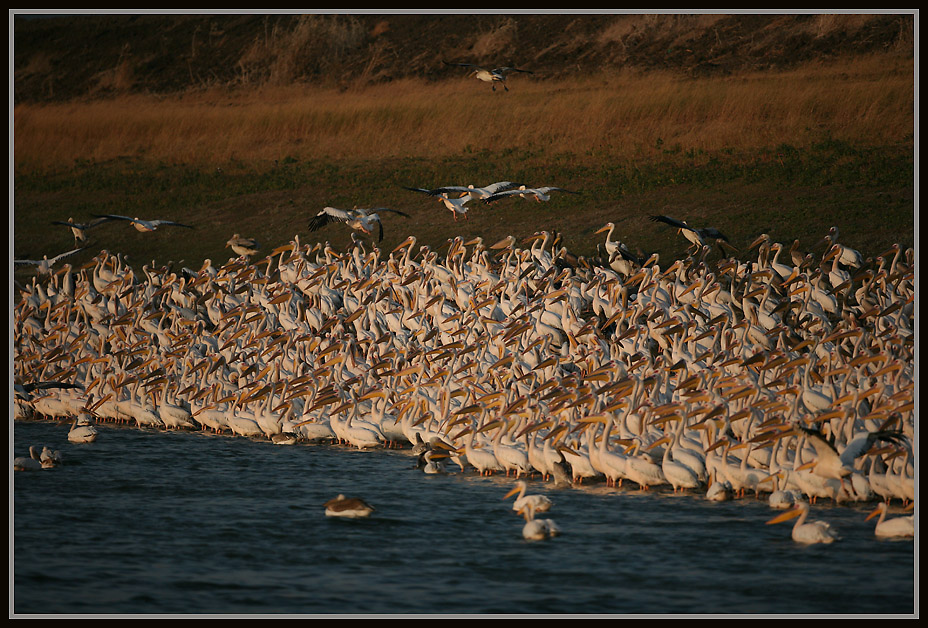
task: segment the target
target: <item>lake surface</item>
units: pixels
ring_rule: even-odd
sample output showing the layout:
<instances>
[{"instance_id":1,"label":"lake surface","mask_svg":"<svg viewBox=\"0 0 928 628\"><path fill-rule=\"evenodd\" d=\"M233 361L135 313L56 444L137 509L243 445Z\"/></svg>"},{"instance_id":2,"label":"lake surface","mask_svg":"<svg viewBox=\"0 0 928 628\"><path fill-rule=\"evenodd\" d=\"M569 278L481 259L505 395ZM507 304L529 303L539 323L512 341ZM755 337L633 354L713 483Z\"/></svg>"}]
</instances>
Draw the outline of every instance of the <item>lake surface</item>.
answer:
<instances>
[{"instance_id":1,"label":"lake surface","mask_svg":"<svg viewBox=\"0 0 928 628\"><path fill-rule=\"evenodd\" d=\"M812 516L831 522L843 537L833 545L803 546L790 540L790 523L765 525L777 512L754 498L718 503L707 502L701 495L592 486L556 488L537 479L529 481L529 493L544 493L555 502L547 516L556 521L563 535L544 542L526 542L520 534L524 521L503 497L514 484L512 477L469 474L427 475L417 470L410 450L358 451L335 445L276 446L268 442L197 433L147 431L103 424L96 443L69 444L67 424L14 421L14 455L28 455L29 444L61 450L66 464L50 470L11 473L12 614L813 614L916 614L916 542L877 540L872 521L863 521L875 504L813 506ZM325 517L323 503L340 493L363 498L377 508L369 519L348 520Z\"/></svg>"}]
</instances>

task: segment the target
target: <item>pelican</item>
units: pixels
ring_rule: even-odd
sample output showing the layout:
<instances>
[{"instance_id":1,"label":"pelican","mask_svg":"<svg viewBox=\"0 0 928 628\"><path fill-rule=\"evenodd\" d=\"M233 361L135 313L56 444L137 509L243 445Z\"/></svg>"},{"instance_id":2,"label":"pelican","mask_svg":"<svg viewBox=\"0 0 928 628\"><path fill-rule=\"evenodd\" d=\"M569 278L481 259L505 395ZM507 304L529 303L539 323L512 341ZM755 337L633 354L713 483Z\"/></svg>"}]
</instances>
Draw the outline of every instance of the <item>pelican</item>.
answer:
<instances>
[{"instance_id":1,"label":"pelican","mask_svg":"<svg viewBox=\"0 0 928 628\"><path fill-rule=\"evenodd\" d=\"M524 198L534 198L538 202L545 202L549 200L551 192L558 191L573 194L580 194L579 192L573 191L558 187L548 186L534 188L530 188L524 185L522 185L517 188L503 191L495 193L483 199L485 203L489 204L502 198L513 196L518 196Z\"/></svg>"},{"instance_id":2,"label":"pelican","mask_svg":"<svg viewBox=\"0 0 928 628\"><path fill-rule=\"evenodd\" d=\"M192 226L169 220L153 219L155 220L143 220L136 217L132 218L125 216L108 214L104 215L98 215L94 214L95 217L102 218L109 220L120 220L129 221L135 229L141 232L151 232L155 231L162 226L175 226L187 228L193 228Z\"/></svg>"},{"instance_id":3,"label":"pelican","mask_svg":"<svg viewBox=\"0 0 928 628\"><path fill-rule=\"evenodd\" d=\"M857 458L867 453L874 444L881 441L898 444L905 443L904 435L899 430L880 430L860 435L847 444L840 453L824 436L821 431L799 425L801 432L805 434L815 449L817 456L816 460L811 463L813 473L822 477L841 480L843 486L844 478L854 473L854 463Z\"/></svg>"},{"instance_id":4,"label":"pelican","mask_svg":"<svg viewBox=\"0 0 928 628\"><path fill-rule=\"evenodd\" d=\"M808 503L802 500L792 508L768 521L767 524L774 524L798 517L797 521L793 527L791 536L794 541L805 544L826 543L831 543L840 538L828 522L820 521L805 522L810 508Z\"/></svg>"},{"instance_id":5,"label":"pelican","mask_svg":"<svg viewBox=\"0 0 928 628\"><path fill-rule=\"evenodd\" d=\"M242 237L236 232L231 239L226 242L226 247L231 247L234 253L247 258L257 253L260 247L259 243L255 239Z\"/></svg>"},{"instance_id":6,"label":"pelican","mask_svg":"<svg viewBox=\"0 0 928 628\"><path fill-rule=\"evenodd\" d=\"M433 195L431 190L420 188L405 187L404 189L420 192L435 196L447 209L451 211L455 222L461 215L466 221L467 217L467 209L466 204L473 198L468 192L464 192L460 197L454 198L450 197L447 193L438 193Z\"/></svg>"},{"instance_id":7,"label":"pelican","mask_svg":"<svg viewBox=\"0 0 928 628\"><path fill-rule=\"evenodd\" d=\"M886 502L880 502L875 509L867 516L866 521L878 516L879 517L875 530L875 535L882 538L905 538L914 537L914 515L897 517L892 519L886 519L886 516L888 508Z\"/></svg>"},{"instance_id":8,"label":"pelican","mask_svg":"<svg viewBox=\"0 0 928 628\"><path fill-rule=\"evenodd\" d=\"M445 186L429 190L425 190L418 188L405 188L414 191L423 191L433 196L448 195L452 193L459 192L473 199L488 201L492 196L517 184L509 181L499 181L483 187L476 187L472 184L465 186Z\"/></svg>"},{"instance_id":9,"label":"pelican","mask_svg":"<svg viewBox=\"0 0 928 628\"><path fill-rule=\"evenodd\" d=\"M517 513L523 515L526 522L522 529L523 539L532 541L545 540L551 538L560 534L560 530L552 519L536 519L533 505L529 503L521 508Z\"/></svg>"},{"instance_id":10,"label":"pelican","mask_svg":"<svg viewBox=\"0 0 928 628\"><path fill-rule=\"evenodd\" d=\"M52 221L51 224L67 226L71 230L75 240L75 245L86 243L88 239L85 232L90 229L108 220L107 218L99 218L86 223L76 223L72 217L69 217L68 221Z\"/></svg>"},{"instance_id":11,"label":"pelican","mask_svg":"<svg viewBox=\"0 0 928 628\"><path fill-rule=\"evenodd\" d=\"M18 259L13 260L15 265L24 266L28 265L35 266L39 275L50 275L53 267L62 260L84 250L84 246L66 252L49 259L47 255L40 260Z\"/></svg>"},{"instance_id":12,"label":"pelican","mask_svg":"<svg viewBox=\"0 0 928 628\"><path fill-rule=\"evenodd\" d=\"M37 470L49 467L42 463L40 456L36 451L34 445L29 447L30 456L16 457L13 462L13 469L21 471L32 470Z\"/></svg>"},{"instance_id":13,"label":"pelican","mask_svg":"<svg viewBox=\"0 0 928 628\"><path fill-rule=\"evenodd\" d=\"M472 72L477 79L486 82L491 83L492 90L495 91L495 83L501 83L505 91L509 91L506 85L506 74L510 72L533 73L532 71L513 67L501 67L490 69L472 64L464 63L456 63L444 62L446 65L473 68Z\"/></svg>"},{"instance_id":14,"label":"pelican","mask_svg":"<svg viewBox=\"0 0 928 628\"><path fill-rule=\"evenodd\" d=\"M409 214L401 211L382 207L367 209L361 209L343 210L332 207L326 207L309 221L309 231L314 231L332 222L341 222L358 231L371 235L375 226L378 230L378 241L382 241L384 235L382 223L379 212L391 212L409 218Z\"/></svg>"},{"instance_id":15,"label":"pelican","mask_svg":"<svg viewBox=\"0 0 928 628\"><path fill-rule=\"evenodd\" d=\"M531 495L526 495L527 487L527 482L519 480L516 484L502 499L506 499L518 493L518 497L514 500L513 511L521 511L526 505L531 504L534 512L545 512L549 510L554 503L548 497L539 494Z\"/></svg>"},{"instance_id":16,"label":"pelican","mask_svg":"<svg viewBox=\"0 0 928 628\"><path fill-rule=\"evenodd\" d=\"M93 424L93 420L89 413L83 413L73 419L71 428L68 434L68 440L73 443L88 443L93 442L97 439L98 431Z\"/></svg>"},{"instance_id":17,"label":"pelican","mask_svg":"<svg viewBox=\"0 0 928 628\"><path fill-rule=\"evenodd\" d=\"M346 498L343 494L339 494L337 497L328 501L324 504L326 516L331 517L356 518L367 517L376 509L359 498Z\"/></svg>"},{"instance_id":18,"label":"pelican","mask_svg":"<svg viewBox=\"0 0 928 628\"><path fill-rule=\"evenodd\" d=\"M711 227L703 228L694 228L690 226L684 221L680 221L665 215L650 215L650 220L656 222L662 222L677 228L679 232L683 234L686 239L696 246L707 246L720 241L728 242L728 238L721 232L717 229Z\"/></svg>"}]
</instances>

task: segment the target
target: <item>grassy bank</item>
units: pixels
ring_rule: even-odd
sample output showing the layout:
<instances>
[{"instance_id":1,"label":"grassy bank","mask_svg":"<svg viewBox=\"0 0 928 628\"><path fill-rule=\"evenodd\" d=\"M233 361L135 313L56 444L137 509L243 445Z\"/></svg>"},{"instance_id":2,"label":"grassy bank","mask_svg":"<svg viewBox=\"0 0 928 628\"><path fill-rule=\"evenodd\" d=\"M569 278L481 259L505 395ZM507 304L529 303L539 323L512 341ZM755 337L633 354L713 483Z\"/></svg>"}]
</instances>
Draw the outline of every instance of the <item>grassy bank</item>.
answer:
<instances>
[{"instance_id":1,"label":"grassy bank","mask_svg":"<svg viewBox=\"0 0 928 628\"><path fill-rule=\"evenodd\" d=\"M550 83L510 80L510 93L499 93L474 80L430 84L406 81L349 91L276 88L244 93L199 92L172 99L129 97L96 102L17 107L14 113L15 257L52 255L74 244L67 229L49 226L50 220L85 219L95 212L172 219L196 225L197 229L138 234L121 222L95 228L93 247L125 252L135 262L179 260L192 267L207 257L224 261L231 252L222 245L235 232L259 238L268 250L299 234L304 241L328 240L338 248L350 241L343 228L308 233L306 220L324 206L389 206L411 213L412 220L387 215L384 248L388 250L410 233L435 248L454 235L481 236L488 242L513 234L522 238L540 229L558 230L569 249L588 256L602 237L592 233L608 220L618 224L617 236L634 248L672 259L681 255L686 243L674 232L646 220L649 213L662 213L723 230L742 249L759 233L812 248L833 224L841 229L841 240L874 256L896 241L910 246L914 239L914 86L911 60L872 58L841 65L731 78L684 80L666 75L608 75ZM472 202L469 221L456 223L438 202L401 188L464 184L484 185L501 179L580 190L581 196L557 195L546 205L511 198L489 207Z\"/></svg>"}]
</instances>

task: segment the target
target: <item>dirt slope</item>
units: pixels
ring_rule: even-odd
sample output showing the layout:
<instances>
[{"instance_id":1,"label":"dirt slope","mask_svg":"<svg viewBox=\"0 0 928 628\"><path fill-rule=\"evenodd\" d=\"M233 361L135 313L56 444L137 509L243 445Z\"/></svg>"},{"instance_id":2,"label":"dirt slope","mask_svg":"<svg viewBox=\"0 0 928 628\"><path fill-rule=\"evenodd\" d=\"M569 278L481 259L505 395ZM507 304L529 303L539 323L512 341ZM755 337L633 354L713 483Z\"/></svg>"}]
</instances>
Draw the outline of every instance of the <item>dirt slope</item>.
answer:
<instances>
[{"instance_id":1,"label":"dirt slope","mask_svg":"<svg viewBox=\"0 0 928 628\"><path fill-rule=\"evenodd\" d=\"M748 15L490 14L468 15L434 14L326 15L85 15L36 19L18 13L13 20L15 102L58 101L126 93L174 94L194 89L316 82L343 86L416 77L432 80L461 76L466 70L446 65L443 61L526 68L534 72L525 80L544 80L579 72L662 69L697 76L777 69L842 56L887 52L912 56L914 49L914 15L897 13L874 15Z\"/></svg>"}]
</instances>

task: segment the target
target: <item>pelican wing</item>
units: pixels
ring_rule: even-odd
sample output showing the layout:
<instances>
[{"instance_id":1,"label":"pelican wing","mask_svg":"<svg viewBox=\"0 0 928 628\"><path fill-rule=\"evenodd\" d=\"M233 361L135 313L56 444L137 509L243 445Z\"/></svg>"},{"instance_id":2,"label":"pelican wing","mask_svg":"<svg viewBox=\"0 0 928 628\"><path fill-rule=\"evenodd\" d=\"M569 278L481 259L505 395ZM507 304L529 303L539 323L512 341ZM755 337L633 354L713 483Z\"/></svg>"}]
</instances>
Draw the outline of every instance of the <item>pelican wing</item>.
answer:
<instances>
[{"instance_id":1,"label":"pelican wing","mask_svg":"<svg viewBox=\"0 0 928 628\"><path fill-rule=\"evenodd\" d=\"M49 259L49 265L52 265L65 258L75 254L83 250L86 247L81 247L61 254L53 258Z\"/></svg>"},{"instance_id":2,"label":"pelican wing","mask_svg":"<svg viewBox=\"0 0 928 628\"><path fill-rule=\"evenodd\" d=\"M309 231L314 231L319 229L332 222L340 222L347 223L355 218L350 212L332 207L326 207L309 220Z\"/></svg>"},{"instance_id":3,"label":"pelican wing","mask_svg":"<svg viewBox=\"0 0 928 628\"><path fill-rule=\"evenodd\" d=\"M98 222L104 222L110 220L125 220L130 222L134 222L134 219L126 216L118 215L106 214L104 215L92 214L94 217L104 219Z\"/></svg>"},{"instance_id":4,"label":"pelican wing","mask_svg":"<svg viewBox=\"0 0 928 628\"><path fill-rule=\"evenodd\" d=\"M494 69L493 72L496 73L516 72L529 73L534 73L529 70L512 67L500 67Z\"/></svg>"},{"instance_id":5,"label":"pelican wing","mask_svg":"<svg viewBox=\"0 0 928 628\"><path fill-rule=\"evenodd\" d=\"M527 190L519 189L512 189L510 190L506 190L492 194L489 196L483 199L485 203L489 204L491 203L510 196L523 194L527 192Z\"/></svg>"},{"instance_id":6,"label":"pelican wing","mask_svg":"<svg viewBox=\"0 0 928 628\"><path fill-rule=\"evenodd\" d=\"M568 190L560 187L547 186L547 187L534 188L542 193L548 193L554 191L559 191L571 194L580 194L580 192Z\"/></svg>"},{"instance_id":7,"label":"pelican wing","mask_svg":"<svg viewBox=\"0 0 928 628\"><path fill-rule=\"evenodd\" d=\"M905 446L907 441L904 433L900 430L880 430L875 432L871 432L853 439L850 441L841 454L841 460L847 464L852 464L855 459L865 454L876 442L887 442Z\"/></svg>"},{"instance_id":8,"label":"pelican wing","mask_svg":"<svg viewBox=\"0 0 928 628\"><path fill-rule=\"evenodd\" d=\"M691 228L685 223L665 215L652 215L648 217L651 221L658 222L662 222L677 228L690 230Z\"/></svg>"},{"instance_id":9,"label":"pelican wing","mask_svg":"<svg viewBox=\"0 0 928 628\"><path fill-rule=\"evenodd\" d=\"M433 190L422 188L410 187L402 186L403 188L407 190L414 191L430 195L433 195Z\"/></svg>"},{"instance_id":10,"label":"pelican wing","mask_svg":"<svg viewBox=\"0 0 928 628\"><path fill-rule=\"evenodd\" d=\"M167 220L154 220L148 221L152 226L156 228L163 225L171 226L175 226L187 228L193 228L192 226L173 221Z\"/></svg>"}]
</instances>

